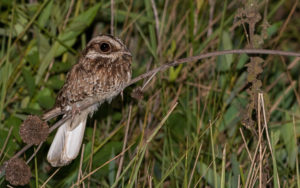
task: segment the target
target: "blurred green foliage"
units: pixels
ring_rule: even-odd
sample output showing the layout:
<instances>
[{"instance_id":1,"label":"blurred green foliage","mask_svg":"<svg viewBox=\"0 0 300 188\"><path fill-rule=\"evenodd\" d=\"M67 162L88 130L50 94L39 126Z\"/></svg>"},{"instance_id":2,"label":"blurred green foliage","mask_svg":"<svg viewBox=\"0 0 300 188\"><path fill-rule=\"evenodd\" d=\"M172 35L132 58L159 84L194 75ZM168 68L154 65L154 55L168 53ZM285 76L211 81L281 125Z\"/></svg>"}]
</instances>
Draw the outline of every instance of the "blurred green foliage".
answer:
<instances>
[{"instance_id":1,"label":"blurred green foliage","mask_svg":"<svg viewBox=\"0 0 300 188\"><path fill-rule=\"evenodd\" d=\"M245 66L253 56L232 54L181 65L157 74L144 89L144 99L137 101L130 97L131 90L147 81L139 82L124 90L124 99L117 98L110 104L103 104L95 115L89 119L84 139L85 149L80 179L85 178L81 183L95 187L148 187L152 186L171 187L238 187L238 182L242 187L251 186L258 187L259 180L271 187L300 187L299 169L300 104L299 60L293 57L261 56L264 60L262 73L257 79L261 80L265 99L266 110L269 117L268 129L270 144L265 131L261 142L264 150L262 174L264 178L259 178L259 159L254 157L259 140L258 135L257 114L253 113L254 127L247 127L241 123L250 100L248 93L247 71ZM11 1L0 0L0 166L24 146L19 135L19 127L28 114L40 115L54 106L56 94L63 85L68 70L76 63L81 51L92 36L102 33L109 33L111 16L110 1L80 0ZM132 67L134 77L172 60L218 50L249 48L249 25L236 23L237 8L247 9L250 4L239 1L194 1L190 0L160 1L146 1L115 0L114 9L114 34L124 40L134 57ZM297 1L283 1L276 1L250 1L257 4L262 18L255 27L255 36L262 48L300 52L299 24L300 8L292 9ZM50 167L46 160L46 154L54 134L51 134L33 160L29 162L33 175L29 187L42 186L56 170ZM46 187L68 187L78 182L80 156L67 167L61 168L47 183ZM130 125L122 170L117 179L121 151L124 143L126 126ZM28 150L22 157L26 160L33 154L35 147ZM0 174L0 187L7 186L4 174ZM270 24L265 31L262 26L265 20ZM177 100L178 105L170 111ZM95 123L97 128L93 129Z\"/></svg>"}]
</instances>

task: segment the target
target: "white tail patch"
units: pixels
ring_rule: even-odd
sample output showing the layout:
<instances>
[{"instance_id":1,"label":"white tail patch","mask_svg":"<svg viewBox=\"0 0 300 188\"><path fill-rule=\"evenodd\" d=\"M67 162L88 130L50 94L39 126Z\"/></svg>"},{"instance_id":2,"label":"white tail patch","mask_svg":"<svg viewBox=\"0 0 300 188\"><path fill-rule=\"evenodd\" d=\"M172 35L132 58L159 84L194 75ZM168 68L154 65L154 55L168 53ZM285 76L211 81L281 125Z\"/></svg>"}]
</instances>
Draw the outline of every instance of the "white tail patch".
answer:
<instances>
[{"instance_id":1,"label":"white tail patch","mask_svg":"<svg viewBox=\"0 0 300 188\"><path fill-rule=\"evenodd\" d=\"M48 162L54 167L67 165L68 164L74 159L78 156L81 146L85 130L88 113L87 111L84 111L79 114L75 115L76 116L72 119L74 120L70 119L63 124L58 130L54 138L49 150L47 157Z\"/></svg>"}]
</instances>

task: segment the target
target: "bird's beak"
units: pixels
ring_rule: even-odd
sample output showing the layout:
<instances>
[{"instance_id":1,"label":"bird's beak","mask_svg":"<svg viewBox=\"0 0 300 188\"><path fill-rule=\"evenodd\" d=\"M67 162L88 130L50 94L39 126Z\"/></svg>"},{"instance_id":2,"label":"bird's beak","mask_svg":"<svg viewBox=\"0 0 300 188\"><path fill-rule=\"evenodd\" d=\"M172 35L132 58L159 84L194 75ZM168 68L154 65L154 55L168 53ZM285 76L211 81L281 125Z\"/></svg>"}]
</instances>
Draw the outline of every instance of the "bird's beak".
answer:
<instances>
[{"instance_id":1,"label":"bird's beak","mask_svg":"<svg viewBox=\"0 0 300 188\"><path fill-rule=\"evenodd\" d=\"M132 54L130 52L126 47L123 52L123 55L128 56L131 58L132 58Z\"/></svg>"}]
</instances>

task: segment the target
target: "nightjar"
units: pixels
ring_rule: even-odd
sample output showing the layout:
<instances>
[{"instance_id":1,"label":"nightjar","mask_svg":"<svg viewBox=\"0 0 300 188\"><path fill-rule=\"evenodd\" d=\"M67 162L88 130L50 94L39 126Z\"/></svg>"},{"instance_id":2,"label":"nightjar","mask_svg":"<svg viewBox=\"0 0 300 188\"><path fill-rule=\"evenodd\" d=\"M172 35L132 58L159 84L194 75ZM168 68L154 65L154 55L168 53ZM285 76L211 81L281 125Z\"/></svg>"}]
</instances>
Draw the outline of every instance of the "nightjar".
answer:
<instances>
[{"instance_id":1,"label":"nightjar","mask_svg":"<svg viewBox=\"0 0 300 188\"><path fill-rule=\"evenodd\" d=\"M47 157L47 159L52 166L63 166L69 164L72 160L76 158L80 150L84 134L87 118L90 113L91 116L100 104L106 101L110 101L124 89L131 79L131 67L132 55L120 39L117 38L110 35L100 35L91 39L82 53L77 64L74 65L67 75L65 83L57 95L55 107L44 115L44 119L51 116L58 111L62 111L66 114L72 112L73 117L65 122L58 130L50 147ZM74 114L73 112L79 109L86 102L95 104Z\"/></svg>"}]
</instances>

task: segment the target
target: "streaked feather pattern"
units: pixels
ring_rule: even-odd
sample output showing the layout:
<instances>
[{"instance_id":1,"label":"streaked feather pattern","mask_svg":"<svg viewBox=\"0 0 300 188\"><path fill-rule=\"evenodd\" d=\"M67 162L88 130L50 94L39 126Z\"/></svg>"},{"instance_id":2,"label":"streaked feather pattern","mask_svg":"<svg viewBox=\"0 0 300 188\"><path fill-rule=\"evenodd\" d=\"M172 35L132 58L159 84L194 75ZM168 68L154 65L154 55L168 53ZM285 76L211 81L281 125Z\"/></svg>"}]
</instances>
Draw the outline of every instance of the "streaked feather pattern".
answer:
<instances>
[{"instance_id":1,"label":"streaked feather pattern","mask_svg":"<svg viewBox=\"0 0 300 188\"><path fill-rule=\"evenodd\" d=\"M88 101L96 104L95 105L85 110L78 113L71 119L64 123L58 130L50 147L47 158L52 166L63 166L69 164L72 160L76 158L80 150L84 134L88 114L92 114L97 108L97 106L105 101L112 101L110 100L124 90L124 88L131 78L131 54L121 40L109 35L99 35L91 40L83 51L78 63L74 65L67 75L66 82L58 94L55 107L43 116L46 118L52 117L59 110L68 113L73 112L75 108L79 108L83 103ZM109 44L110 50L105 52L101 49L103 43Z\"/></svg>"}]
</instances>

